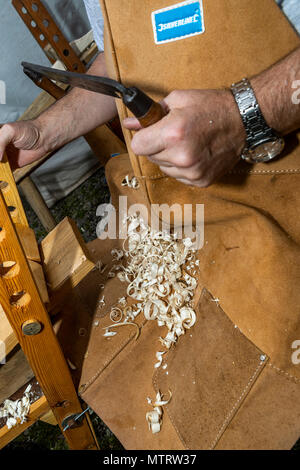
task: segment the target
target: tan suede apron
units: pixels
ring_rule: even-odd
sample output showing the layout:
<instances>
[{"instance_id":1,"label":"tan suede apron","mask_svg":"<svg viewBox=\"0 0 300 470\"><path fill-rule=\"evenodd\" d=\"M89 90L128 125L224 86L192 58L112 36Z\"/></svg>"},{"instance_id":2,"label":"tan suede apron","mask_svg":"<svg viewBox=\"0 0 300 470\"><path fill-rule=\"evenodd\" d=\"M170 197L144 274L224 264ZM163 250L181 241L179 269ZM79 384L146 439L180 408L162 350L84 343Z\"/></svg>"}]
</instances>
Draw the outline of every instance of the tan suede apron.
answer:
<instances>
[{"instance_id":1,"label":"tan suede apron","mask_svg":"<svg viewBox=\"0 0 300 470\"><path fill-rule=\"evenodd\" d=\"M289 449L300 436L300 365L293 359L295 341L300 340L300 250L300 224L299 201L300 163L299 134L289 136L285 156L274 162L252 166L242 162L220 181L206 189L188 187L162 174L159 169L145 158L135 156L130 149L131 132L125 131L130 160L125 156L114 159L107 165L107 177L115 204L120 194L127 195L132 203L202 203L205 207L205 244L199 255L201 266L197 299L197 322L190 334L180 338L176 347L168 353L168 374L161 369L154 373L154 357L161 333L154 323L139 319L142 330L140 339L135 343L134 333L122 330L109 342L93 331L81 381L82 396L101 417L128 449ZM205 30L202 34L163 44L155 44L151 16L151 12L176 4L173 0L101 0L107 30L106 53L111 76L127 85L134 84L158 100L174 89L223 87L264 70L299 45L299 39L273 0L202 0ZM166 408L161 432L153 436L148 430L145 415L149 408L145 398L159 389L164 393L171 389L174 397ZM126 174L137 176L141 185L138 192L122 188L121 182ZM107 291L112 305L124 288L118 280L111 280ZM127 110L119 104L120 117L127 116ZM102 250L107 251L114 242L104 242ZM104 316L103 326L110 321Z\"/></svg>"}]
</instances>

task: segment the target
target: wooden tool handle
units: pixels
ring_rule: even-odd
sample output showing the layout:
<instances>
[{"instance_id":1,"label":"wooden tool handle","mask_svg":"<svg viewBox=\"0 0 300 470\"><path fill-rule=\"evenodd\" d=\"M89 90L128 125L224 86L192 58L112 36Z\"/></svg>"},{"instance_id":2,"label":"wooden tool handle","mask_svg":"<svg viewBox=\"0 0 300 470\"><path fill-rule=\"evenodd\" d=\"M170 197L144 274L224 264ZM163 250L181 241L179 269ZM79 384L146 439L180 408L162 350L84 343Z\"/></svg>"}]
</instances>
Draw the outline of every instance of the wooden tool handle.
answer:
<instances>
[{"instance_id":1,"label":"wooden tool handle","mask_svg":"<svg viewBox=\"0 0 300 470\"><path fill-rule=\"evenodd\" d=\"M153 103L149 110L143 117L139 117L139 121L143 128L148 127L154 124L163 118L166 114L166 113L162 106L158 103L153 101Z\"/></svg>"},{"instance_id":2,"label":"wooden tool handle","mask_svg":"<svg viewBox=\"0 0 300 470\"><path fill-rule=\"evenodd\" d=\"M57 100L61 99L66 93L66 91L61 88L46 77L44 77L40 80L35 81L35 83L38 87L42 89L48 93L54 98Z\"/></svg>"}]
</instances>

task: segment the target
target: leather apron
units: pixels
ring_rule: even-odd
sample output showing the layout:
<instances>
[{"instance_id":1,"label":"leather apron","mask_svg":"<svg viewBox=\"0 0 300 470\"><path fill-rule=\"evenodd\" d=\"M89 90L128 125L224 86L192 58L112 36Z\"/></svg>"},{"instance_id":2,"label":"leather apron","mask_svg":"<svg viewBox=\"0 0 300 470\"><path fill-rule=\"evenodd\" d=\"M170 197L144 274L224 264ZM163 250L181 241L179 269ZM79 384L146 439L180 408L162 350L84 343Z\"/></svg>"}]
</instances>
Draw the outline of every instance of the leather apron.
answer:
<instances>
[{"instance_id":1,"label":"leather apron","mask_svg":"<svg viewBox=\"0 0 300 470\"><path fill-rule=\"evenodd\" d=\"M300 365L293 358L293 348L300 337L300 231L299 202L300 160L299 134L288 136L285 156L269 163L252 166L242 162L215 184L205 189L186 186L164 175L144 157L135 156L130 148L131 133L124 129L129 155L112 159L107 166L107 176L113 199L117 205L117 196L126 194L132 203L159 204L205 204L205 245L198 255L201 263L197 297L197 321L190 334L186 334L168 354L168 374L161 368L154 373L153 362L161 332L155 323L139 319L142 333L139 341L134 341L135 332L121 331L108 343L100 334L92 333L89 348L89 356L84 363L81 385L82 396L101 417L128 449L290 449L300 435ZM299 45L299 38L273 0L203 0L204 33L161 44L155 44L151 13L176 4L173 0L101 0L107 33L105 48L110 75L128 85L136 85L158 101L175 89L204 88L219 88L261 72ZM153 436L148 430L145 415L149 408L145 398L158 390L165 393L170 389L174 395L165 410L161 432ZM134 191L122 188L121 181L127 173L140 179L140 190ZM108 289L111 305L124 288L112 279ZM118 103L121 119L129 114L123 105ZM107 251L111 242L101 248Z\"/></svg>"}]
</instances>

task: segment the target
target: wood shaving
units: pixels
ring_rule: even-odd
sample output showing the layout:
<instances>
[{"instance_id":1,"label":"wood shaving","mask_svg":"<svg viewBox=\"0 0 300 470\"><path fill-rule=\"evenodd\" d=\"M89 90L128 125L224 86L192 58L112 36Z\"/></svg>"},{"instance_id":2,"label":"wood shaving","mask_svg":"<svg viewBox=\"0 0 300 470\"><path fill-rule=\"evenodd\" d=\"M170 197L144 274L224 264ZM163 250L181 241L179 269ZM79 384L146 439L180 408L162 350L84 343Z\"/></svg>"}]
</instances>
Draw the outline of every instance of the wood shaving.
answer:
<instances>
[{"instance_id":1,"label":"wood shaving","mask_svg":"<svg viewBox=\"0 0 300 470\"><path fill-rule=\"evenodd\" d=\"M111 310L110 314L110 318L112 322L117 323L121 321L123 316L123 313L121 309L117 307L113 307Z\"/></svg>"},{"instance_id":2,"label":"wood shaving","mask_svg":"<svg viewBox=\"0 0 300 470\"><path fill-rule=\"evenodd\" d=\"M148 422L149 430L151 430L153 434L160 432L162 423L162 418L163 412L162 407L168 404L172 398L172 394L170 390L169 389L169 394L170 396L168 400L163 400L160 391L157 392L156 399L154 403L152 401L149 397L147 397L147 401L149 405L153 406L153 410L149 412L146 413L146 421Z\"/></svg>"},{"instance_id":3,"label":"wood shaving","mask_svg":"<svg viewBox=\"0 0 300 470\"><path fill-rule=\"evenodd\" d=\"M166 352L167 351L160 352L160 351L156 353L156 357L158 361L154 366L154 368L157 368L161 366L162 362L162 357Z\"/></svg>"},{"instance_id":4,"label":"wood shaving","mask_svg":"<svg viewBox=\"0 0 300 470\"><path fill-rule=\"evenodd\" d=\"M114 249L110 251L112 252L111 253L113 260L119 261L120 260L123 258L124 254L122 250Z\"/></svg>"},{"instance_id":5,"label":"wood shaving","mask_svg":"<svg viewBox=\"0 0 300 470\"><path fill-rule=\"evenodd\" d=\"M100 260L99 259L96 263L94 269L93 267L93 271L98 270L99 270L101 274L107 269L107 265L103 265L105 264Z\"/></svg>"},{"instance_id":6,"label":"wood shaving","mask_svg":"<svg viewBox=\"0 0 300 470\"><path fill-rule=\"evenodd\" d=\"M118 300L118 304L119 304L123 307L124 307L128 304L127 303L126 297L123 297Z\"/></svg>"},{"instance_id":7,"label":"wood shaving","mask_svg":"<svg viewBox=\"0 0 300 470\"><path fill-rule=\"evenodd\" d=\"M105 328L106 332L104 335L105 336L113 336L117 333L115 332L109 332L110 328L114 328L122 326L126 326L130 325L135 326L137 330L135 338L136 341L138 338L140 333L140 329L138 325L138 324L131 322L127 321L129 322L118 323L111 325ZM113 335L110 333L114 333Z\"/></svg>"},{"instance_id":8,"label":"wood shaving","mask_svg":"<svg viewBox=\"0 0 300 470\"><path fill-rule=\"evenodd\" d=\"M15 401L13 401L8 399L4 401L2 408L0 408L0 418L7 418L6 425L10 430L13 427L18 424L18 420L22 424L26 422L30 409L30 400L32 396L32 392L30 391L32 386L30 384L24 392L23 397Z\"/></svg>"},{"instance_id":9,"label":"wood shaving","mask_svg":"<svg viewBox=\"0 0 300 470\"><path fill-rule=\"evenodd\" d=\"M117 334L116 332L112 332L107 329L106 328L106 332L102 335L105 337L112 337L116 335Z\"/></svg>"},{"instance_id":10,"label":"wood shaving","mask_svg":"<svg viewBox=\"0 0 300 470\"><path fill-rule=\"evenodd\" d=\"M67 358L67 360L68 364L71 369L72 370L76 370L77 368L71 361L71 360Z\"/></svg>"},{"instance_id":11,"label":"wood shaving","mask_svg":"<svg viewBox=\"0 0 300 470\"><path fill-rule=\"evenodd\" d=\"M105 305L105 298L103 295L102 297L98 302L99 308L103 308Z\"/></svg>"},{"instance_id":12,"label":"wood shaving","mask_svg":"<svg viewBox=\"0 0 300 470\"><path fill-rule=\"evenodd\" d=\"M125 187L126 186L132 189L138 189L139 187L139 183L136 177L133 177L130 181L129 176L130 175L126 175L126 176L123 180L121 184L121 185Z\"/></svg>"}]
</instances>

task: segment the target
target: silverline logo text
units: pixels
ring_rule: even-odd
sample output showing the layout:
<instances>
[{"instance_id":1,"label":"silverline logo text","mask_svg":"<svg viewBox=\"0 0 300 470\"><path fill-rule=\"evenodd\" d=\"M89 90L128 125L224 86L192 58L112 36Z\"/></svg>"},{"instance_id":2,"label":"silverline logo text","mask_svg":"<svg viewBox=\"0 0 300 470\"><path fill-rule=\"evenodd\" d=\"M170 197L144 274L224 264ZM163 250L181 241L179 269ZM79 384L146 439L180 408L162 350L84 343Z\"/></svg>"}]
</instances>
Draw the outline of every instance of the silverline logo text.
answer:
<instances>
[{"instance_id":1,"label":"silverline logo text","mask_svg":"<svg viewBox=\"0 0 300 470\"><path fill-rule=\"evenodd\" d=\"M164 30L170 29L186 25L186 24L197 23L199 20L200 16L199 14L195 14L195 15L182 19L167 23L160 23L158 26L158 31L160 32Z\"/></svg>"}]
</instances>

